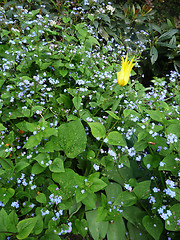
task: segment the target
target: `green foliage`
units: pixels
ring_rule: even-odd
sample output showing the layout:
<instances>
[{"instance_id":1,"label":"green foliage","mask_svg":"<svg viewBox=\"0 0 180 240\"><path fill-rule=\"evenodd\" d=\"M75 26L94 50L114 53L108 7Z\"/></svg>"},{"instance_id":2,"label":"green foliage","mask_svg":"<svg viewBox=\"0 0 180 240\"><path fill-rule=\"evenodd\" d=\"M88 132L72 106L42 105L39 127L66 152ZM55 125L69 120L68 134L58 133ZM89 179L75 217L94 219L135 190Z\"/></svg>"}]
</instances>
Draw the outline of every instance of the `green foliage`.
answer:
<instances>
[{"instance_id":1,"label":"green foliage","mask_svg":"<svg viewBox=\"0 0 180 240\"><path fill-rule=\"evenodd\" d=\"M179 209L180 146L179 99L178 47L179 43L178 30L170 20L162 26L156 25L152 22L154 13L150 7L128 4L122 5L106 3L106 1L77 1L63 3L54 1L20 1L18 6L15 1L3 2L0 11L0 57L0 178L0 239L36 239L45 240L68 239L79 234L86 240L91 237L95 240L104 239L110 240L129 239L177 239L179 235L180 214ZM116 75L121 68L120 56L124 57L127 52L131 58L134 54L137 61L128 84L122 87L117 84ZM141 82L146 70L143 66L151 67L153 86L145 87ZM160 60L165 69L157 68Z\"/></svg>"}]
</instances>

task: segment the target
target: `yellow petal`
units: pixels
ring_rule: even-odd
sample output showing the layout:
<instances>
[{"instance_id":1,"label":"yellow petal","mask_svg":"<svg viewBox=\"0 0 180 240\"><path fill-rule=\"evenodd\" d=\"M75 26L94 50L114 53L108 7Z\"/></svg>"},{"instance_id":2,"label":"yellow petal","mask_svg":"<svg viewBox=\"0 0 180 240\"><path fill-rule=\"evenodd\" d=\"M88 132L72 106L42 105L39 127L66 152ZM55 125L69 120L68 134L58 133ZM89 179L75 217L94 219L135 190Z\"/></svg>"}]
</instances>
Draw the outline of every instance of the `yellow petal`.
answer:
<instances>
[{"instance_id":1,"label":"yellow petal","mask_svg":"<svg viewBox=\"0 0 180 240\"><path fill-rule=\"evenodd\" d=\"M127 84L129 80L130 74L132 69L135 64L133 63L134 57L133 57L131 61L128 61L128 55L127 53L125 60L124 59L122 56L122 60L121 71L117 73L117 81L120 86L124 86L127 85Z\"/></svg>"}]
</instances>

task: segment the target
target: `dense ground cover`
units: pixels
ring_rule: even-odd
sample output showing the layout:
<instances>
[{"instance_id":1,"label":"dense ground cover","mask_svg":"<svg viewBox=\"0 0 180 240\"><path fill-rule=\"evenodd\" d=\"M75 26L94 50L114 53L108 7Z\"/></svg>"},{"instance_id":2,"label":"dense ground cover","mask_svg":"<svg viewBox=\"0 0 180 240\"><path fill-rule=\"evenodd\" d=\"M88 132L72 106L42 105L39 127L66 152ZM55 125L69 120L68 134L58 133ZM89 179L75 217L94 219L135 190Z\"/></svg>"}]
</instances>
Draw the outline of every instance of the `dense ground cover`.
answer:
<instances>
[{"instance_id":1,"label":"dense ground cover","mask_svg":"<svg viewBox=\"0 0 180 240\"><path fill-rule=\"evenodd\" d=\"M153 22L154 12L149 5L121 5L105 1L72 1L56 2L51 0L46 2L30 1L7 2L2 4L0 11L0 53L1 57L0 64L0 165L0 239L38 239L42 240L75 239L78 234L80 239L134 240L149 239L178 239L180 235L180 191L179 187L180 169L179 77L179 35L175 24L169 20L158 25ZM117 71L122 78L122 63L126 57L134 63L128 84L117 81ZM129 77L125 66L125 76Z\"/></svg>"}]
</instances>

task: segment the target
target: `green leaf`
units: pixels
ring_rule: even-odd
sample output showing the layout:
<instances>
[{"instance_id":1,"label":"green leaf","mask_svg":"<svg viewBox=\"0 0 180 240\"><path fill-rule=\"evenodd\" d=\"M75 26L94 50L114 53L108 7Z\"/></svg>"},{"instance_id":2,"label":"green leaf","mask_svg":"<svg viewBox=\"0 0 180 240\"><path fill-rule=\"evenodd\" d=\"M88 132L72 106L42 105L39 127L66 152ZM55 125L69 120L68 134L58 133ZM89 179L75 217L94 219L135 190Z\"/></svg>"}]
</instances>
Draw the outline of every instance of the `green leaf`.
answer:
<instances>
[{"instance_id":1,"label":"green leaf","mask_svg":"<svg viewBox=\"0 0 180 240\"><path fill-rule=\"evenodd\" d=\"M33 230L33 231L36 235L40 234L43 230L43 220L41 214L39 214L38 216L37 214L37 218L36 216L37 220L36 225L35 226Z\"/></svg>"},{"instance_id":2,"label":"green leaf","mask_svg":"<svg viewBox=\"0 0 180 240\"><path fill-rule=\"evenodd\" d=\"M54 162L49 166L50 171L53 172L65 172L64 167L64 163L63 158L56 158L52 161Z\"/></svg>"},{"instance_id":3,"label":"green leaf","mask_svg":"<svg viewBox=\"0 0 180 240\"><path fill-rule=\"evenodd\" d=\"M58 73L60 73L62 77L65 77L67 75L68 71L67 69L62 69L58 71L60 72Z\"/></svg>"},{"instance_id":4,"label":"green leaf","mask_svg":"<svg viewBox=\"0 0 180 240\"><path fill-rule=\"evenodd\" d=\"M120 184L113 182L111 182L105 189L105 190L107 197L107 201L112 201L112 197L114 199L116 199L118 195L122 192L122 188Z\"/></svg>"},{"instance_id":5,"label":"green leaf","mask_svg":"<svg viewBox=\"0 0 180 240\"><path fill-rule=\"evenodd\" d=\"M155 63L158 58L158 51L157 50L153 45L150 50L150 54L151 60L152 65Z\"/></svg>"},{"instance_id":6,"label":"green leaf","mask_svg":"<svg viewBox=\"0 0 180 240\"><path fill-rule=\"evenodd\" d=\"M7 231L8 216L5 210L2 208L0 212L0 232L3 231L1 232L6 231Z\"/></svg>"},{"instance_id":7,"label":"green leaf","mask_svg":"<svg viewBox=\"0 0 180 240\"><path fill-rule=\"evenodd\" d=\"M79 154L84 151L85 147L86 149L87 138L86 133L82 124L80 120L75 120L77 121L72 121L68 123L62 124L58 129L58 137L60 146L61 146L68 158L74 158Z\"/></svg>"},{"instance_id":8,"label":"green leaf","mask_svg":"<svg viewBox=\"0 0 180 240\"><path fill-rule=\"evenodd\" d=\"M87 221L85 219L79 220L81 219L76 219L75 221L75 225L79 234L82 234L80 235L84 238L85 237L87 233L88 227Z\"/></svg>"},{"instance_id":9,"label":"green leaf","mask_svg":"<svg viewBox=\"0 0 180 240\"><path fill-rule=\"evenodd\" d=\"M86 207L87 210L91 210L96 208L96 201L97 199L96 194L92 193L88 193L87 197L82 200L82 202Z\"/></svg>"},{"instance_id":10,"label":"green leaf","mask_svg":"<svg viewBox=\"0 0 180 240\"><path fill-rule=\"evenodd\" d=\"M15 167L15 171L18 172L27 167L28 165L29 167L29 163L24 161L21 161L17 163Z\"/></svg>"},{"instance_id":11,"label":"green leaf","mask_svg":"<svg viewBox=\"0 0 180 240\"><path fill-rule=\"evenodd\" d=\"M78 33L84 37L85 39L87 37L88 33L86 29L80 28L79 30L78 28Z\"/></svg>"},{"instance_id":12,"label":"green leaf","mask_svg":"<svg viewBox=\"0 0 180 240\"><path fill-rule=\"evenodd\" d=\"M79 201L77 204L75 196L73 199L73 203L71 207L69 208L69 212L70 218L77 212L78 212L82 205L81 201L80 203Z\"/></svg>"},{"instance_id":13,"label":"green leaf","mask_svg":"<svg viewBox=\"0 0 180 240\"><path fill-rule=\"evenodd\" d=\"M171 29L161 35L158 39L158 43L160 41L164 41L171 38L172 36L178 32L178 29Z\"/></svg>"},{"instance_id":14,"label":"green leaf","mask_svg":"<svg viewBox=\"0 0 180 240\"><path fill-rule=\"evenodd\" d=\"M148 145L146 141L142 140L137 142L134 144L134 149L137 151L143 151Z\"/></svg>"},{"instance_id":15,"label":"green leaf","mask_svg":"<svg viewBox=\"0 0 180 240\"><path fill-rule=\"evenodd\" d=\"M88 39L90 41L91 45L95 44L99 46L100 46L99 41L98 43L97 39L92 36L89 36Z\"/></svg>"},{"instance_id":16,"label":"green leaf","mask_svg":"<svg viewBox=\"0 0 180 240\"><path fill-rule=\"evenodd\" d=\"M61 240L61 239L57 234L51 233L46 233L45 235L40 238L40 240Z\"/></svg>"},{"instance_id":17,"label":"green leaf","mask_svg":"<svg viewBox=\"0 0 180 240\"><path fill-rule=\"evenodd\" d=\"M162 222L161 219L156 216L152 217L151 217L147 215L143 218L142 222L144 226L147 231L155 240L159 240L160 237L163 231L163 229L164 227Z\"/></svg>"},{"instance_id":18,"label":"green leaf","mask_svg":"<svg viewBox=\"0 0 180 240\"><path fill-rule=\"evenodd\" d=\"M118 131L113 131L109 133L107 137L108 141L108 144L112 145L125 146L127 145L122 136Z\"/></svg>"},{"instance_id":19,"label":"green leaf","mask_svg":"<svg viewBox=\"0 0 180 240\"><path fill-rule=\"evenodd\" d=\"M127 225L128 229L129 237L130 240L147 240L151 239L149 238L149 234L145 231L144 232L141 228L140 229L138 225L134 225L128 221Z\"/></svg>"},{"instance_id":20,"label":"green leaf","mask_svg":"<svg viewBox=\"0 0 180 240\"><path fill-rule=\"evenodd\" d=\"M0 188L0 201L4 203L5 205L7 203L12 196L14 196L15 192L16 191L12 188L7 188L9 189L4 188Z\"/></svg>"},{"instance_id":21,"label":"green leaf","mask_svg":"<svg viewBox=\"0 0 180 240\"><path fill-rule=\"evenodd\" d=\"M92 135L96 138L104 138L106 134L106 130L104 126L105 125L100 124L102 123L95 122L92 122L88 123L91 129L91 131Z\"/></svg>"},{"instance_id":22,"label":"green leaf","mask_svg":"<svg viewBox=\"0 0 180 240\"><path fill-rule=\"evenodd\" d=\"M175 134L177 137L180 137L180 124L172 124L168 126L166 130L168 135L171 133Z\"/></svg>"},{"instance_id":23,"label":"green leaf","mask_svg":"<svg viewBox=\"0 0 180 240\"><path fill-rule=\"evenodd\" d=\"M72 169L65 169L65 172L55 173L52 174L52 178L55 182L59 183L60 187L60 193L58 193L62 196L63 200L67 199L73 196L73 195L75 191L75 187L74 187L79 179L79 175L75 173Z\"/></svg>"},{"instance_id":24,"label":"green leaf","mask_svg":"<svg viewBox=\"0 0 180 240\"><path fill-rule=\"evenodd\" d=\"M46 164L46 162L47 164L50 159L49 154L47 153L40 153L35 157L33 158L43 167L47 167Z\"/></svg>"},{"instance_id":25,"label":"green leaf","mask_svg":"<svg viewBox=\"0 0 180 240\"><path fill-rule=\"evenodd\" d=\"M46 197L44 193L38 193L40 194L36 196L36 201L42 203L46 203L47 201Z\"/></svg>"},{"instance_id":26,"label":"green leaf","mask_svg":"<svg viewBox=\"0 0 180 240\"><path fill-rule=\"evenodd\" d=\"M115 114L115 113L110 111L106 111L110 116L117 120L121 119Z\"/></svg>"},{"instance_id":27,"label":"green leaf","mask_svg":"<svg viewBox=\"0 0 180 240\"><path fill-rule=\"evenodd\" d=\"M177 170L177 172L180 168L180 162L175 160L176 155L172 154L170 154L166 156L162 161L163 164L164 162L164 166L159 166L158 170L162 171L163 170L172 171Z\"/></svg>"},{"instance_id":28,"label":"green leaf","mask_svg":"<svg viewBox=\"0 0 180 240\"><path fill-rule=\"evenodd\" d=\"M32 231L36 224L37 220L36 216L35 218L31 218L25 219L19 222L17 226L18 234L16 237L18 238L16 239L23 239L27 238Z\"/></svg>"},{"instance_id":29,"label":"green leaf","mask_svg":"<svg viewBox=\"0 0 180 240\"><path fill-rule=\"evenodd\" d=\"M103 181L102 180L97 178L93 178L92 182L93 180L93 184L90 186L90 190L93 192L96 192L102 189L108 185Z\"/></svg>"},{"instance_id":30,"label":"green leaf","mask_svg":"<svg viewBox=\"0 0 180 240\"><path fill-rule=\"evenodd\" d=\"M108 210L103 207L99 207L97 210L97 217L96 221L98 222L103 221L105 220L108 213Z\"/></svg>"},{"instance_id":31,"label":"green leaf","mask_svg":"<svg viewBox=\"0 0 180 240\"><path fill-rule=\"evenodd\" d=\"M80 96L75 96L73 99L73 103L76 109L79 110L81 105L81 102L82 100Z\"/></svg>"},{"instance_id":32,"label":"green leaf","mask_svg":"<svg viewBox=\"0 0 180 240\"><path fill-rule=\"evenodd\" d=\"M36 146L41 142L42 138L42 133L38 133L35 135L33 135L29 137L25 145L24 144L24 148L30 149Z\"/></svg>"},{"instance_id":33,"label":"green leaf","mask_svg":"<svg viewBox=\"0 0 180 240\"><path fill-rule=\"evenodd\" d=\"M97 210L91 210L93 211L88 211L86 212L86 216L87 220L90 233L94 240L99 240L99 238L104 239L106 235L107 232L108 222L103 222L105 221L99 222L96 221L97 217Z\"/></svg>"},{"instance_id":34,"label":"green leaf","mask_svg":"<svg viewBox=\"0 0 180 240\"><path fill-rule=\"evenodd\" d=\"M35 163L32 168L31 173L32 174L38 174L44 171L46 169L37 163Z\"/></svg>"},{"instance_id":35,"label":"green leaf","mask_svg":"<svg viewBox=\"0 0 180 240\"><path fill-rule=\"evenodd\" d=\"M109 223L107 234L107 236L108 240L123 240L127 239L125 237L125 233L126 231L124 222L122 217L119 217L119 219L113 222Z\"/></svg>"},{"instance_id":36,"label":"green leaf","mask_svg":"<svg viewBox=\"0 0 180 240\"><path fill-rule=\"evenodd\" d=\"M0 131L3 131L7 129L2 125L4 124L0 123Z\"/></svg>"},{"instance_id":37,"label":"green leaf","mask_svg":"<svg viewBox=\"0 0 180 240\"><path fill-rule=\"evenodd\" d=\"M133 193L125 191L124 191L120 193L117 198L115 202L114 201L114 205L122 205L124 207L128 207L133 205L137 202L137 198L136 197Z\"/></svg>"},{"instance_id":38,"label":"green leaf","mask_svg":"<svg viewBox=\"0 0 180 240\"><path fill-rule=\"evenodd\" d=\"M7 231L10 232L16 233L17 231L16 225L18 224L18 216L15 212L14 210L12 211L11 212L8 216Z\"/></svg>"},{"instance_id":39,"label":"green leaf","mask_svg":"<svg viewBox=\"0 0 180 240\"><path fill-rule=\"evenodd\" d=\"M148 198L150 193L150 188L151 182L150 180L146 180L148 181L144 181L139 183L138 184L133 190L133 191L136 195L138 198L142 199L146 199Z\"/></svg>"},{"instance_id":40,"label":"green leaf","mask_svg":"<svg viewBox=\"0 0 180 240\"><path fill-rule=\"evenodd\" d=\"M150 116L152 119L158 122L162 122L162 121L164 117L163 118L163 113L162 113L157 110L146 110L146 111Z\"/></svg>"},{"instance_id":41,"label":"green leaf","mask_svg":"<svg viewBox=\"0 0 180 240\"><path fill-rule=\"evenodd\" d=\"M142 221L143 218L146 214L146 212L142 210L138 207L134 206L130 206L130 207L123 208L122 216L127 220L133 224L134 225L140 227L138 228L143 228Z\"/></svg>"},{"instance_id":42,"label":"green leaf","mask_svg":"<svg viewBox=\"0 0 180 240\"><path fill-rule=\"evenodd\" d=\"M43 137L47 139L51 136L54 136L52 135L57 136L58 134L58 133L57 129L53 128L48 128L50 127L46 128L45 129L43 132Z\"/></svg>"},{"instance_id":43,"label":"green leaf","mask_svg":"<svg viewBox=\"0 0 180 240\"><path fill-rule=\"evenodd\" d=\"M180 203L176 204L172 206L171 206L169 210L171 211L172 215L169 217L168 218L165 223L165 229L169 231L180 231L180 226L179 221L180 223L180 204L178 204Z\"/></svg>"},{"instance_id":44,"label":"green leaf","mask_svg":"<svg viewBox=\"0 0 180 240\"><path fill-rule=\"evenodd\" d=\"M76 199L77 203L81 202L82 200L87 198L88 194L88 190L87 192L86 189L84 193L82 193L80 188L77 188L76 191ZM83 188L82 190L84 190Z\"/></svg>"}]
</instances>

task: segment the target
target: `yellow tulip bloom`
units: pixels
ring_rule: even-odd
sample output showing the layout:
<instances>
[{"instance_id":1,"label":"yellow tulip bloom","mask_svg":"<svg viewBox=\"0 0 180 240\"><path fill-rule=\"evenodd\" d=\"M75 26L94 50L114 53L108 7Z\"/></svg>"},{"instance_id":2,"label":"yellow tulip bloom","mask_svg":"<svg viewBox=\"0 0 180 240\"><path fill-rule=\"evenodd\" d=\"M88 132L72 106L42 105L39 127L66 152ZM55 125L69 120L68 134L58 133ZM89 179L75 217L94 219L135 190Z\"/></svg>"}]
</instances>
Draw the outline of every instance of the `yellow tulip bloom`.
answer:
<instances>
[{"instance_id":1,"label":"yellow tulip bloom","mask_svg":"<svg viewBox=\"0 0 180 240\"><path fill-rule=\"evenodd\" d=\"M134 56L133 59L130 61L128 61L128 53L125 60L124 59L122 56L122 62L121 71L117 73L117 81L120 86L124 86L127 85L130 75L132 69L135 64L134 62L133 64Z\"/></svg>"}]
</instances>

